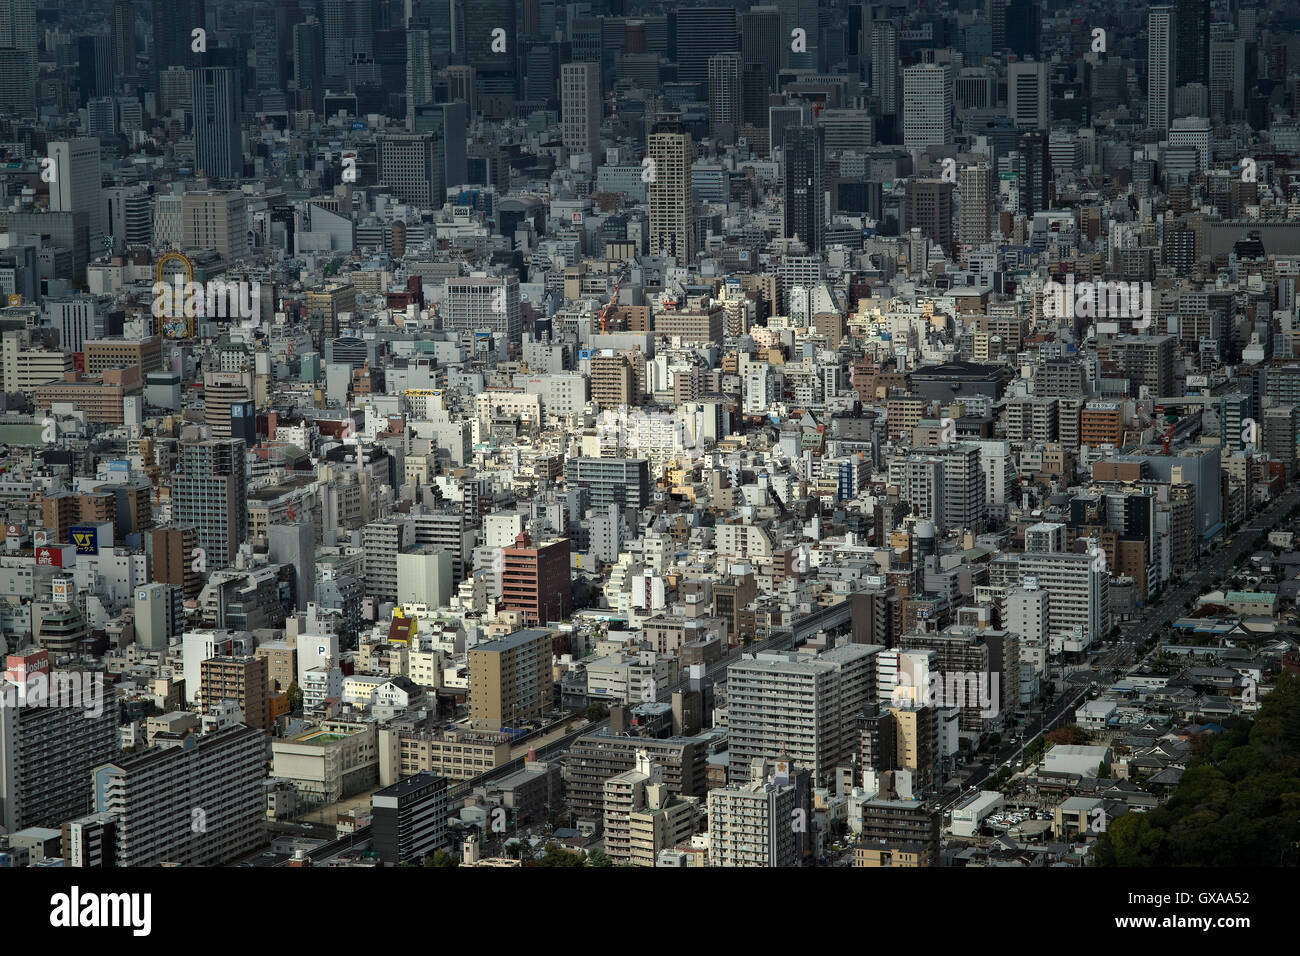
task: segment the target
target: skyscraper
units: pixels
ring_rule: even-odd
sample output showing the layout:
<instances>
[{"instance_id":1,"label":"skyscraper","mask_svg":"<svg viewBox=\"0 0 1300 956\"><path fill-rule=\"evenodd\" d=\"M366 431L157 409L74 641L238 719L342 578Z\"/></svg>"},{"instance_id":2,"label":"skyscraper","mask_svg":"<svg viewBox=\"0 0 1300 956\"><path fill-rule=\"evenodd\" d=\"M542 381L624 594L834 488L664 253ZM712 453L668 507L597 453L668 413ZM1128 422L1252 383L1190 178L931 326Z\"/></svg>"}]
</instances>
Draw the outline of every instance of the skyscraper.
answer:
<instances>
[{"instance_id":1,"label":"skyscraper","mask_svg":"<svg viewBox=\"0 0 1300 956\"><path fill-rule=\"evenodd\" d=\"M205 27L204 0L152 0L152 29L153 49L151 66L155 91L160 90L160 76L168 67L177 66L188 68L199 66L198 56L192 50L193 39L192 30Z\"/></svg>"},{"instance_id":2,"label":"skyscraper","mask_svg":"<svg viewBox=\"0 0 1300 956\"><path fill-rule=\"evenodd\" d=\"M742 122L742 76L741 72L742 58L740 53L718 53L708 60L709 84L709 134L712 139L734 140L735 134Z\"/></svg>"},{"instance_id":3,"label":"skyscraper","mask_svg":"<svg viewBox=\"0 0 1300 956\"><path fill-rule=\"evenodd\" d=\"M348 66L358 54L369 56L373 54L374 28L371 3L367 0L323 0L323 14L324 68L325 76L331 80L342 80L346 75Z\"/></svg>"},{"instance_id":4,"label":"skyscraper","mask_svg":"<svg viewBox=\"0 0 1300 956\"><path fill-rule=\"evenodd\" d=\"M434 97L432 57L429 32L423 29L411 29L406 32L406 94L407 130L414 130L416 112L418 108L432 102Z\"/></svg>"},{"instance_id":5,"label":"skyscraper","mask_svg":"<svg viewBox=\"0 0 1300 956\"><path fill-rule=\"evenodd\" d=\"M1005 25L1006 47L1018 56L1037 58L1041 56L1041 12L1039 0L1009 0L1005 9Z\"/></svg>"},{"instance_id":6,"label":"skyscraper","mask_svg":"<svg viewBox=\"0 0 1300 956\"><path fill-rule=\"evenodd\" d=\"M518 44L516 29L516 0L472 0L463 6L466 63L475 70L475 87L479 96L502 97L513 96L516 91Z\"/></svg>"},{"instance_id":7,"label":"skyscraper","mask_svg":"<svg viewBox=\"0 0 1300 956\"><path fill-rule=\"evenodd\" d=\"M221 179L235 179L242 175L242 137L239 119L239 105L240 101L238 77L235 71L226 67L203 67L192 72L195 148L195 165L209 177Z\"/></svg>"},{"instance_id":8,"label":"skyscraper","mask_svg":"<svg viewBox=\"0 0 1300 956\"><path fill-rule=\"evenodd\" d=\"M786 128L784 142L784 235L790 238L797 237L805 243L810 253L819 252L822 248L825 225L824 175L825 153L825 130L822 126L809 127L799 126Z\"/></svg>"},{"instance_id":9,"label":"skyscraper","mask_svg":"<svg viewBox=\"0 0 1300 956\"><path fill-rule=\"evenodd\" d=\"M281 64L281 43L278 29L281 18L279 9L258 6L253 11L253 36L255 63L255 81L257 90L280 90L283 85L280 68Z\"/></svg>"},{"instance_id":10,"label":"skyscraper","mask_svg":"<svg viewBox=\"0 0 1300 956\"><path fill-rule=\"evenodd\" d=\"M762 78L762 87L752 91L762 97L761 101L762 113L766 114L766 95L776 90L776 81L781 61L782 40L780 10L774 6L754 6L740 16L742 63L746 71L755 66L760 67L759 74ZM749 77L747 75L744 91L747 100L751 94Z\"/></svg>"},{"instance_id":11,"label":"skyscraper","mask_svg":"<svg viewBox=\"0 0 1300 956\"><path fill-rule=\"evenodd\" d=\"M958 194L960 202L958 233L959 241L965 245L978 245L989 241L993 191L991 169L987 164L962 165L958 173Z\"/></svg>"},{"instance_id":12,"label":"skyscraper","mask_svg":"<svg viewBox=\"0 0 1300 956\"><path fill-rule=\"evenodd\" d=\"M602 114L600 64L588 62L563 63L560 74L563 143L573 153L590 153L593 157L593 165L598 165L602 157L600 153L600 129Z\"/></svg>"},{"instance_id":13,"label":"skyscraper","mask_svg":"<svg viewBox=\"0 0 1300 956\"><path fill-rule=\"evenodd\" d=\"M32 52L36 52L38 35L35 14L36 0L0 0L0 47L7 47Z\"/></svg>"},{"instance_id":14,"label":"skyscraper","mask_svg":"<svg viewBox=\"0 0 1300 956\"><path fill-rule=\"evenodd\" d=\"M691 166L693 159L693 147L690 134L678 123L658 123L649 137L647 151L653 165L647 168L652 173L648 187L650 222L650 251L652 255L674 257L680 265L692 262L693 244L693 224L691 181Z\"/></svg>"},{"instance_id":15,"label":"skyscraper","mask_svg":"<svg viewBox=\"0 0 1300 956\"><path fill-rule=\"evenodd\" d=\"M871 86L872 93L879 101L882 114L896 114L898 110L899 88L899 31L896 21L875 21L870 24Z\"/></svg>"},{"instance_id":16,"label":"skyscraper","mask_svg":"<svg viewBox=\"0 0 1300 956\"><path fill-rule=\"evenodd\" d=\"M1048 125L1048 109L1049 105L1047 63L1033 60L1015 62L1008 65L1007 78L1008 111L1016 126L1038 129L1046 129Z\"/></svg>"},{"instance_id":17,"label":"skyscraper","mask_svg":"<svg viewBox=\"0 0 1300 956\"><path fill-rule=\"evenodd\" d=\"M1174 8L1170 6L1151 6L1148 13L1148 93L1147 128L1164 132L1169 129L1173 116L1173 99L1175 72Z\"/></svg>"},{"instance_id":18,"label":"skyscraper","mask_svg":"<svg viewBox=\"0 0 1300 956\"><path fill-rule=\"evenodd\" d=\"M904 144L908 149L947 144L952 141L953 73L951 64L917 64L904 70L904 97L903 118Z\"/></svg>"},{"instance_id":19,"label":"skyscraper","mask_svg":"<svg viewBox=\"0 0 1300 956\"><path fill-rule=\"evenodd\" d=\"M676 43L679 81L705 84L708 80L708 61L714 54L740 51L737 11L732 7L694 7L677 9L676 14Z\"/></svg>"},{"instance_id":20,"label":"skyscraper","mask_svg":"<svg viewBox=\"0 0 1300 956\"><path fill-rule=\"evenodd\" d=\"M114 70L117 76L132 77L136 72L136 58L137 54L135 29L137 19L133 0L115 0L113 7L111 34L114 63Z\"/></svg>"},{"instance_id":21,"label":"skyscraper","mask_svg":"<svg viewBox=\"0 0 1300 956\"><path fill-rule=\"evenodd\" d=\"M1191 83L1199 83L1209 86L1209 52L1211 16L1210 0L1176 0L1174 5L1175 35L1175 85L1182 86Z\"/></svg>"},{"instance_id":22,"label":"skyscraper","mask_svg":"<svg viewBox=\"0 0 1300 956\"><path fill-rule=\"evenodd\" d=\"M61 212L87 212L89 219L88 243L93 255L98 253L107 229L107 208L102 199L100 159L100 141L96 138L85 137L71 140L51 142L49 146L49 156L53 161L54 179L50 184L50 210Z\"/></svg>"},{"instance_id":23,"label":"skyscraper","mask_svg":"<svg viewBox=\"0 0 1300 956\"><path fill-rule=\"evenodd\" d=\"M36 110L36 83L37 79L35 53L31 51L0 47L0 108L22 116L33 115Z\"/></svg>"},{"instance_id":24,"label":"skyscraper","mask_svg":"<svg viewBox=\"0 0 1300 956\"><path fill-rule=\"evenodd\" d=\"M96 34L79 37L76 44L78 60L78 83L84 102L90 99L110 96L114 88L114 69L113 50L110 37L106 34Z\"/></svg>"}]
</instances>

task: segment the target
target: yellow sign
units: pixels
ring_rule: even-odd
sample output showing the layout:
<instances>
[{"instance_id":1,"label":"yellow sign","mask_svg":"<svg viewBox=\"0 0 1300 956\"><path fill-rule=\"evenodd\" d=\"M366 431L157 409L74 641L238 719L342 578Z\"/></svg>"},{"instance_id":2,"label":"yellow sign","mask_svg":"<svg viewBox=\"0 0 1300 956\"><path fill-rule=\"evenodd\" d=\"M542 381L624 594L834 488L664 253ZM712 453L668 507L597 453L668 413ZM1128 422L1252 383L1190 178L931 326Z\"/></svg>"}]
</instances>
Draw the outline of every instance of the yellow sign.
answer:
<instances>
[{"instance_id":1,"label":"yellow sign","mask_svg":"<svg viewBox=\"0 0 1300 956\"><path fill-rule=\"evenodd\" d=\"M7 299L7 303L9 307L20 306L23 304L23 296L20 294L8 294Z\"/></svg>"},{"instance_id":2,"label":"yellow sign","mask_svg":"<svg viewBox=\"0 0 1300 956\"><path fill-rule=\"evenodd\" d=\"M155 265L155 284L153 292L156 299L160 295L160 288L166 285L164 270L169 263L178 262L184 267L185 281L181 288L193 281L194 270L192 261L183 253L176 251L170 251L160 256ZM165 339L183 339L192 338L194 333L194 317L183 315L184 309L180 315L168 316L160 316L159 332Z\"/></svg>"}]
</instances>

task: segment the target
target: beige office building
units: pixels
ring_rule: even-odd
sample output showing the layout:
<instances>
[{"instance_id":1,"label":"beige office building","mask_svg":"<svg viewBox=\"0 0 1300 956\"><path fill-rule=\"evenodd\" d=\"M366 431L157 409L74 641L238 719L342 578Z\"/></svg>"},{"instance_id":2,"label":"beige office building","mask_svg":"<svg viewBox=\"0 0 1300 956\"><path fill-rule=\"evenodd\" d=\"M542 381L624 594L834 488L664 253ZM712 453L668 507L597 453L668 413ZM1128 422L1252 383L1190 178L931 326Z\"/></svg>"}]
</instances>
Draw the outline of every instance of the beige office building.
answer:
<instances>
[{"instance_id":1,"label":"beige office building","mask_svg":"<svg viewBox=\"0 0 1300 956\"><path fill-rule=\"evenodd\" d=\"M496 731L503 727L516 727L524 722L537 719L550 709L552 694L552 631L530 628L500 639L483 643L469 649L469 700L471 725L474 729Z\"/></svg>"}]
</instances>

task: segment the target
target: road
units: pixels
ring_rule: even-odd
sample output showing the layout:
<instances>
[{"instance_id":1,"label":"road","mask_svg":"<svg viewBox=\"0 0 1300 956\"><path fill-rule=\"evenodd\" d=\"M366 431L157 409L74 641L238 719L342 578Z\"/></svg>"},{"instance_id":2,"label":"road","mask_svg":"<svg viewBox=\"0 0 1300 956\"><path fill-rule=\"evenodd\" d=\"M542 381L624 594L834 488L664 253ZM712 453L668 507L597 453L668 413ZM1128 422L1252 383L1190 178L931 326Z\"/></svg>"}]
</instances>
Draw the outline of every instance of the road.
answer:
<instances>
[{"instance_id":1,"label":"road","mask_svg":"<svg viewBox=\"0 0 1300 956\"><path fill-rule=\"evenodd\" d=\"M1260 534L1276 529L1290 509L1300 504L1300 487L1292 487L1276 498L1228 537L1232 544L1218 549L1204 559L1197 569L1172 588L1160 594L1134 618L1123 625L1125 639L1106 647L1089 661L1089 667L1098 670L1129 669L1157 653L1160 645L1158 635L1163 628L1187 613L1186 602L1200 595L1238 566L1241 560L1255 549L1254 539ZM1042 715L1033 734L1016 745L1014 741L1000 748L996 755L976 765L960 787L948 790L940 799L944 812L959 801L965 792L1019 760L1024 751L1043 733L1049 731L1067 714L1071 714L1092 688L1086 683L1077 689L1067 686L1079 677L1066 677L1067 689ZM1137 657L1142 644L1150 638L1156 638L1149 650Z\"/></svg>"}]
</instances>

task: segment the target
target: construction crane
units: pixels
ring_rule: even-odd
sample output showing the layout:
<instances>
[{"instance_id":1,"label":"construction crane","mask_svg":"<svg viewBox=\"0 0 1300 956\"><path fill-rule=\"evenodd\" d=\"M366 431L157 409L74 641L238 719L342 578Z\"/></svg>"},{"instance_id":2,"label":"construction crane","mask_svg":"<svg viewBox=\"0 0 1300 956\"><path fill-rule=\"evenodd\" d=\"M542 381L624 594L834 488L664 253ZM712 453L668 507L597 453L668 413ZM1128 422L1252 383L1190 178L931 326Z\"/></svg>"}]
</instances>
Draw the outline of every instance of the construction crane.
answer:
<instances>
[{"instance_id":1,"label":"construction crane","mask_svg":"<svg viewBox=\"0 0 1300 956\"><path fill-rule=\"evenodd\" d=\"M1163 454L1168 457L1171 453L1171 443L1175 430L1176 422L1170 422L1161 440L1163 448Z\"/></svg>"},{"instance_id":2,"label":"construction crane","mask_svg":"<svg viewBox=\"0 0 1300 956\"><path fill-rule=\"evenodd\" d=\"M615 306L619 297L621 285L621 281L616 283L610 300L601 310L599 314L600 328L601 335L606 333L606 317L609 310Z\"/></svg>"}]
</instances>

